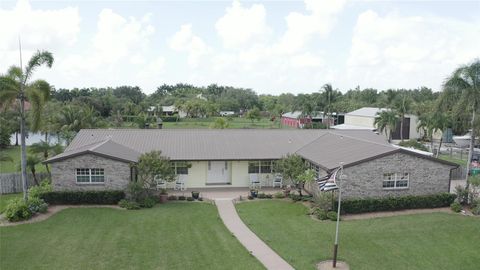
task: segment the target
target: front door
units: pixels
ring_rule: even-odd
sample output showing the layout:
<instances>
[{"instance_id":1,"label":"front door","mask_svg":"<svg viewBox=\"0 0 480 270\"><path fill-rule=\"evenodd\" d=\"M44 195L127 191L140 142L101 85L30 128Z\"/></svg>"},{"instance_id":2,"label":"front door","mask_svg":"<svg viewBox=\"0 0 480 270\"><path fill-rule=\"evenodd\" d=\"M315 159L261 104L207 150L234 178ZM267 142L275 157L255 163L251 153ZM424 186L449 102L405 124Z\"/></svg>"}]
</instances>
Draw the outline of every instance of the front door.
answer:
<instances>
[{"instance_id":1,"label":"front door","mask_svg":"<svg viewBox=\"0 0 480 270\"><path fill-rule=\"evenodd\" d=\"M230 172L229 163L226 161L208 161L207 176L207 184L229 184L230 182Z\"/></svg>"}]
</instances>

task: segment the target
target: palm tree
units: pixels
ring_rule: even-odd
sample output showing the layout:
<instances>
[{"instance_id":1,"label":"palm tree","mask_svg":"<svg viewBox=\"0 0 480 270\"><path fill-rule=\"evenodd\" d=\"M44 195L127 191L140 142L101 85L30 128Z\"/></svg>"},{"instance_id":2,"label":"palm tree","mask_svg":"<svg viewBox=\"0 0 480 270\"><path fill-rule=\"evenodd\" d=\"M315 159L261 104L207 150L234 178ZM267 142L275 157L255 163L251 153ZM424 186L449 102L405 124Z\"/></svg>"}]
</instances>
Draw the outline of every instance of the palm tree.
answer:
<instances>
[{"instance_id":1,"label":"palm tree","mask_svg":"<svg viewBox=\"0 0 480 270\"><path fill-rule=\"evenodd\" d=\"M21 61L20 67L14 66L10 67L6 74L0 76L0 106L8 106L17 101L20 103L20 123L21 145L21 165L24 201L28 199L27 174L27 160L25 139L26 133L26 124L25 101L27 100L32 104L33 117L30 128L34 130L39 128L44 103L48 99L50 92L50 86L45 80L38 80L29 82L36 68L45 65L50 68L52 66L54 59L51 53L47 51L37 51L30 59L24 70Z\"/></svg>"},{"instance_id":2,"label":"palm tree","mask_svg":"<svg viewBox=\"0 0 480 270\"><path fill-rule=\"evenodd\" d=\"M438 158L443 141L443 132L449 127L451 123L449 118L446 113L440 112L436 112L433 116L432 123L433 121L433 132L437 131L441 131L441 136L439 144L439 147L436 153L436 157Z\"/></svg>"},{"instance_id":3,"label":"palm tree","mask_svg":"<svg viewBox=\"0 0 480 270\"><path fill-rule=\"evenodd\" d=\"M419 122L417 126L417 131L421 129L425 130L425 136L429 137L430 143L430 148L433 154L434 147L433 146L433 135L435 128L434 120L433 117L433 113L429 112L431 113L425 113L419 116L418 121L419 119Z\"/></svg>"},{"instance_id":4,"label":"palm tree","mask_svg":"<svg viewBox=\"0 0 480 270\"><path fill-rule=\"evenodd\" d=\"M377 117L375 118L374 125L378 128L381 133L385 132L386 135L389 142L391 142L393 130L395 130L398 120L398 118L397 113L391 110L386 110L388 111L384 111L377 113Z\"/></svg>"},{"instance_id":5,"label":"palm tree","mask_svg":"<svg viewBox=\"0 0 480 270\"><path fill-rule=\"evenodd\" d=\"M404 140L403 135L403 131L405 115L410 112L411 108L412 100L407 96L407 92L405 92L401 94L401 95L394 103L394 108L398 113L400 117L400 138L402 142Z\"/></svg>"},{"instance_id":6,"label":"palm tree","mask_svg":"<svg viewBox=\"0 0 480 270\"><path fill-rule=\"evenodd\" d=\"M326 112L327 117L327 121L326 125L328 130L330 127L330 118L331 104L332 98L333 88L331 84L328 83L324 85L323 84L322 88L326 96L326 105L324 111L324 117Z\"/></svg>"},{"instance_id":7,"label":"palm tree","mask_svg":"<svg viewBox=\"0 0 480 270\"><path fill-rule=\"evenodd\" d=\"M33 179L36 185L40 185L39 184L36 174L36 165L40 163L41 161L39 157L35 155L29 155L28 154L26 163L27 167L30 171L32 173Z\"/></svg>"},{"instance_id":8,"label":"palm tree","mask_svg":"<svg viewBox=\"0 0 480 270\"><path fill-rule=\"evenodd\" d=\"M47 160L50 154L54 155L59 153L62 151L63 147L59 144L52 145L50 144L46 141L40 141L40 142L32 144L30 147L30 151L33 153L38 154L42 154L43 156L43 161ZM49 166L45 162L45 167L48 174L50 174Z\"/></svg>"},{"instance_id":9,"label":"palm tree","mask_svg":"<svg viewBox=\"0 0 480 270\"><path fill-rule=\"evenodd\" d=\"M480 102L480 59L476 59L469 65L464 65L456 69L443 85L444 90L442 94L441 100L448 99L457 98L459 105L465 110L471 110L472 115L471 120L471 137L468 161L466 166L467 174L467 188L468 186L468 174L472 157L476 137L475 120L475 115L479 112ZM457 93L461 93L460 97L452 97L452 93Z\"/></svg>"}]
</instances>

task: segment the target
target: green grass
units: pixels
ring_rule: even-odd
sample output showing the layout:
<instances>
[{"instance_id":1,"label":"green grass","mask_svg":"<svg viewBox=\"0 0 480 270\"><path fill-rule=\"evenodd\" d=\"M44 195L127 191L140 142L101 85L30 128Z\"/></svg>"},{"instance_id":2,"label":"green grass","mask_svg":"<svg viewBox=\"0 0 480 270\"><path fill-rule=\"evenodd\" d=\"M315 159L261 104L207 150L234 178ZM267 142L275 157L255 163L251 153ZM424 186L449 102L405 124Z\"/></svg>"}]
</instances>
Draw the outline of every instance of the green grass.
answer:
<instances>
[{"instance_id":1,"label":"green grass","mask_svg":"<svg viewBox=\"0 0 480 270\"><path fill-rule=\"evenodd\" d=\"M9 227L0 227L0 269L172 269L263 269L262 265L228 232L219 218L215 206L205 203L170 203L149 209L127 211L114 209L100 208L66 209L43 222Z\"/></svg>"},{"instance_id":2,"label":"green grass","mask_svg":"<svg viewBox=\"0 0 480 270\"><path fill-rule=\"evenodd\" d=\"M8 202L9 201L12 199L16 198L20 198L24 195L21 193L17 193L13 194L0 194L0 213L2 213L4 212Z\"/></svg>"},{"instance_id":3,"label":"green grass","mask_svg":"<svg viewBox=\"0 0 480 270\"><path fill-rule=\"evenodd\" d=\"M440 159L452 162L464 167L466 167L467 161L466 159L461 159L453 157L450 157L450 155L440 154L439 157Z\"/></svg>"},{"instance_id":4,"label":"green grass","mask_svg":"<svg viewBox=\"0 0 480 270\"><path fill-rule=\"evenodd\" d=\"M340 222L339 259L347 262L351 269L361 270L366 269L419 269L423 270L430 269L477 269L480 264L480 257L478 253L480 249L480 218L462 216L458 214L435 213L351 221L344 221ZM335 222L314 220L307 215L307 208L301 204L274 200L268 201L242 203L237 205L237 209L244 222L264 241L297 269L315 269L315 263L332 258L335 229Z\"/></svg>"},{"instance_id":5,"label":"green grass","mask_svg":"<svg viewBox=\"0 0 480 270\"><path fill-rule=\"evenodd\" d=\"M7 161L0 161L0 173L4 173L19 172L20 170L21 149L20 146L12 146L5 149L1 149L0 151L4 152L5 154L13 159L13 162ZM36 170L36 172L46 172L46 168L43 164L39 164L35 166ZM28 145L27 147L27 155L28 153Z\"/></svg>"}]
</instances>

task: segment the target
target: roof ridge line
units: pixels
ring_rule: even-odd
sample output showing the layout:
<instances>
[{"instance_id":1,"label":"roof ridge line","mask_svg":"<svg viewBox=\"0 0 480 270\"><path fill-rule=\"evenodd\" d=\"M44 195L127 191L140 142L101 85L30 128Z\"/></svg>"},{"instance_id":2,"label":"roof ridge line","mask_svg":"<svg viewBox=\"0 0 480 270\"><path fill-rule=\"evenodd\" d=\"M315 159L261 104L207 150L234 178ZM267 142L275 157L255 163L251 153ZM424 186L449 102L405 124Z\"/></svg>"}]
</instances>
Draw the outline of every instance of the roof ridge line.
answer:
<instances>
[{"instance_id":1,"label":"roof ridge line","mask_svg":"<svg viewBox=\"0 0 480 270\"><path fill-rule=\"evenodd\" d=\"M383 144L376 142L365 139L362 139L354 137L347 135L340 134L328 131L330 132L327 132L333 135L337 135L346 137L354 140L366 142L382 146L392 147L394 147L390 145L392 144L385 145L387 144Z\"/></svg>"},{"instance_id":2,"label":"roof ridge line","mask_svg":"<svg viewBox=\"0 0 480 270\"><path fill-rule=\"evenodd\" d=\"M294 151L295 154L302 150L304 148L320 139L324 136L330 133L328 131L324 133L320 135L320 136L313 140L307 143L298 149Z\"/></svg>"}]
</instances>

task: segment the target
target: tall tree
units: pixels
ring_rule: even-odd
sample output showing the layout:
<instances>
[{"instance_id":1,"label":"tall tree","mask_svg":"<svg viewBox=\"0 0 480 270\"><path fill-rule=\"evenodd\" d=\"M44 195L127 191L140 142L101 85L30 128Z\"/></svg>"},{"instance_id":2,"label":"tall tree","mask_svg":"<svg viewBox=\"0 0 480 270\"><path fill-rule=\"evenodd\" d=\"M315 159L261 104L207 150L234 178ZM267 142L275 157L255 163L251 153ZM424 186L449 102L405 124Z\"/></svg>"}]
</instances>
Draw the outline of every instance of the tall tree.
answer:
<instances>
[{"instance_id":1,"label":"tall tree","mask_svg":"<svg viewBox=\"0 0 480 270\"><path fill-rule=\"evenodd\" d=\"M399 95L394 102L393 107L398 113L400 118L400 138L402 142L404 140L403 136L403 132L405 115L411 111L411 107L412 101L407 92L402 90L402 94Z\"/></svg>"},{"instance_id":2,"label":"tall tree","mask_svg":"<svg viewBox=\"0 0 480 270\"><path fill-rule=\"evenodd\" d=\"M40 141L40 142L32 144L30 147L30 151L33 153L37 154L41 154L43 157L43 161L47 160L50 155L51 154L55 155L60 153L63 149L63 147L59 144L52 145L50 144L46 141ZM50 172L49 167L47 163L44 163L45 167L48 174L50 174Z\"/></svg>"},{"instance_id":3,"label":"tall tree","mask_svg":"<svg viewBox=\"0 0 480 270\"><path fill-rule=\"evenodd\" d=\"M45 80L38 80L29 82L35 70L39 67L45 65L50 68L55 60L49 51L37 51L30 59L24 70L22 62L20 60L20 67L14 66L10 67L6 74L0 76L0 106L8 106L17 101L17 99L20 104L21 156L21 165L24 200L28 200L27 173L27 161L25 137L26 135L26 124L25 101L29 100L33 114L31 125L32 130L38 129L42 115L43 105L50 95L50 86Z\"/></svg>"},{"instance_id":4,"label":"tall tree","mask_svg":"<svg viewBox=\"0 0 480 270\"><path fill-rule=\"evenodd\" d=\"M386 135L389 142L391 142L392 138L392 134L396 127L398 121L398 117L396 112L391 110L386 110L388 111L383 111L377 114L377 117L375 118L374 125L378 128L381 133L385 132Z\"/></svg>"},{"instance_id":5,"label":"tall tree","mask_svg":"<svg viewBox=\"0 0 480 270\"><path fill-rule=\"evenodd\" d=\"M443 85L444 90L440 99L451 99L451 94L459 91L462 95L460 97L456 97L460 106L465 109L471 111L471 140L468 160L466 168L467 172L467 187L468 185L468 174L473 153L476 135L475 120L475 115L479 112L480 102L480 60L476 59L471 64L462 66L456 69Z\"/></svg>"},{"instance_id":6,"label":"tall tree","mask_svg":"<svg viewBox=\"0 0 480 270\"><path fill-rule=\"evenodd\" d=\"M333 88L331 84L326 84L322 86L322 90L323 90L326 96L326 104L324 110L324 118L325 120L325 114L326 116L327 123L326 124L328 130L330 127L330 122L331 106L332 98Z\"/></svg>"}]
</instances>

